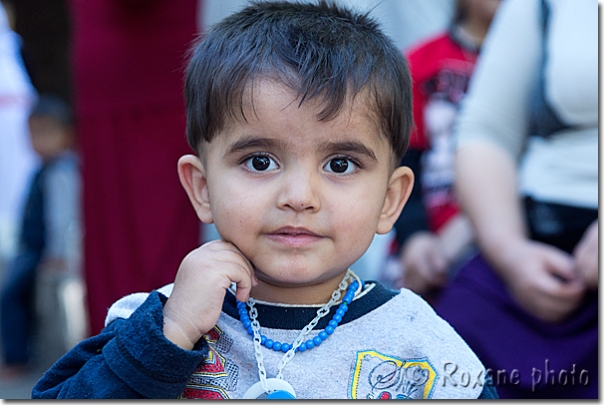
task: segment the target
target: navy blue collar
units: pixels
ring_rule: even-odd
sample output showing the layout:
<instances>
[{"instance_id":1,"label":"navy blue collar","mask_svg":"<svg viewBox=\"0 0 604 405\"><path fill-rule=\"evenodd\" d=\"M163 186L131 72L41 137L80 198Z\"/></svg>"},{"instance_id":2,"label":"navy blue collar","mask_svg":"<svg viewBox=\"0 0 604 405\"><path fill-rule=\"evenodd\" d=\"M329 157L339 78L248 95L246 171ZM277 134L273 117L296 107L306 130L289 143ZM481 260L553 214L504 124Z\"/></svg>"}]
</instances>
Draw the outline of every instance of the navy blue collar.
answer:
<instances>
[{"instance_id":1,"label":"navy blue collar","mask_svg":"<svg viewBox=\"0 0 604 405\"><path fill-rule=\"evenodd\" d=\"M317 314L318 307L288 307L266 304L257 302L255 306L258 312L258 320L261 326L273 329L299 330L305 327ZM388 289L378 282L372 281L367 281L365 288L367 288L373 283L373 288L363 296L355 300L349 305L349 309L344 316L340 324L344 324L352 321L362 316L379 307L397 295L399 291ZM227 291L222 309L224 313L236 319L240 319L237 309L235 296L231 293ZM339 306L335 305L330 310L330 314L320 319L315 329L324 329Z\"/></svg>"}]
</instances>

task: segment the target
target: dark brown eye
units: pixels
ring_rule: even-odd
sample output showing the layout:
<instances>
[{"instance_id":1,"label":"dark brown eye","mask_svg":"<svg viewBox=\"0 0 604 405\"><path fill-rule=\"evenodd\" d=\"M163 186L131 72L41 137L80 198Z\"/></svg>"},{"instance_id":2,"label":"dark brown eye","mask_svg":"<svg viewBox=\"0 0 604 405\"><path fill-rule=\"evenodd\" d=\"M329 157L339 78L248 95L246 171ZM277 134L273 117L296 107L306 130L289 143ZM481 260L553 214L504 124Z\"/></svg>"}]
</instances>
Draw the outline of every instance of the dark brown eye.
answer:
<instances>
[{"instance_id":1,"label":"dark brown eye","mask_svg":"<svg viewBox=\"0 0 604 405\"><path fill-rule=\"evenodd\" d=\"M338 158L330 161L329 166L329 167L333 172L338 173L344 173L348 170L349 164L348 160L344 158Z\"/></svg>"},{"instance_id":2,"label":"dark brown eye","mask_svg":"<svg viewBox=\"0 0 604 405\"><path fill-rule=\"evenodd\" d=\"M255 169L259 171L263 171L267 169L270 165L270 160L268 157L262 156L257 156L252 159L252 165Z\"/></svg>"},{"instance_id":3,"label":"dark brown eye","mask_svg":"<svg viewBox=\"0 0 604 405\"><path fill-rule=\"evenodd\" d=\"M276 164L271 157L262 155L257 155L251 157L247 160L245 164L250 170L255 171L263 171L272 170L277 168Z\"/></svg>"}]
</instances>

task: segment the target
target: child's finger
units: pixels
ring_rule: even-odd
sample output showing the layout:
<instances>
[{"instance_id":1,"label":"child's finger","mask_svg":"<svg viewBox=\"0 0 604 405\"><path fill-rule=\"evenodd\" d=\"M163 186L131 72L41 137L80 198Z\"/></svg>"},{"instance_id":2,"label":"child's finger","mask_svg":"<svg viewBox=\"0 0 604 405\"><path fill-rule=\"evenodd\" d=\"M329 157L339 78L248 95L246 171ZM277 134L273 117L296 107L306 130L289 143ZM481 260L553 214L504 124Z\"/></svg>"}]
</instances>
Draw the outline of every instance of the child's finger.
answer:
<instances>
[{"instance_id":1,"label":"child's finger","mask_svg":"<svg viewBox=\"0 0 604 405\"><path fill-rule=\"evenodd\" d=\"M222 250L225 255L220 259L225 263L230 263L236 265L236 268L242 270L243 274L231 273L229 276L230 280L237 285L236 298L241 301L247 301L250 295L251 289L254 286L258 284L253 265L249 259L231 242L224 240L219 240L214 244L213 249Z\"/></svg>"},{"instance_id":2,"label":"child's finger","mask_svg":"<svg viewBox=\"0 0 604 405\"><path fill-rule=\"evenodd\" d=\"M235 296L238 300L242 302L246 302L250 297L250 293L252 290L253 283L251 277L243 277L238 281L233 280L237 286L237 290Z\"/></svg>"},{"instance_id":3,"label":"child's finger","mask_svg":"<svg viewBox=\"0 0 604 405\"><path fill-rule=\"evenodd\" d=\"M250 274L250 276L252 280L252 285L255 286L258 284L258 281L255 274L255 268L252 262L231 242L224 240L223 241L224 243L243 260Z\"/></svg>"}]
</instances>

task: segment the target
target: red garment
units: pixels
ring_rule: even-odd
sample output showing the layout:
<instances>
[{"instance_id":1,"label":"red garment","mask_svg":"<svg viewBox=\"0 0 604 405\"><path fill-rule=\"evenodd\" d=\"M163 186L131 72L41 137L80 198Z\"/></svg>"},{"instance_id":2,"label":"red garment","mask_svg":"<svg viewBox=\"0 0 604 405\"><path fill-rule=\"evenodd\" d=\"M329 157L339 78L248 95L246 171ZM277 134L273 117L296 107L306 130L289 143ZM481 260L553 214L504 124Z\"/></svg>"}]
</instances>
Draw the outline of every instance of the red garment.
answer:
<instances>
[{"instance_id":1,"label":"red garment","mask_svg":"<svg viewBox=\"0 0 604 405\"><path fill-rule=\"evenodd\" d=\"M461 100L467 91L467 86L478 56L478 51L469 45L464 45L448 31L426 40L409 50L408 57L413 84L413 111L416 128L412 131L409 148L425 151L422 157L422 169L420 179L423 199L428 218L430 229L436 232L450 219L458 213L459 209L453 190L454 171L453 166L452 126Z\"/></svg>"},{"instance_id":2,"label":"red garment","mask_svg":"<svg viewBox=\"0 0 604 405\"><path fill-rule=\"evenodd\" d=\"M90 334L97 334L102 328L107 309L115 300L129 293L157 288L172 281L183 257L199 244L200 224L178 179L176 167L179 156L191 152L185 137L185 112L183 92L183 71L186 51L197 32L196 21L198 0L72 0L74 98L83 167L84 261L90 319Z\"/></svg>"}]
</instances>

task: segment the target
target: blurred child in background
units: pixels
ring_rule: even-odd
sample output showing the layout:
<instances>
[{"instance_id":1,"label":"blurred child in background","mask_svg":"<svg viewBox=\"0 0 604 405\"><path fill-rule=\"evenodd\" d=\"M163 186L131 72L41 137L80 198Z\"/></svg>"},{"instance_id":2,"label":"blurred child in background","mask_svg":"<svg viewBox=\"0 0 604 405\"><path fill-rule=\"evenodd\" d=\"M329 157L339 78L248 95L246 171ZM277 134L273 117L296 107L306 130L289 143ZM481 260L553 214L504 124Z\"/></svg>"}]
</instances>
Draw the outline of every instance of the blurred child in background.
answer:
<instances>
[{"instance_id":1,"label":"blurred child in background","mask_svg":"<svg viewBox=\"0 0 604 405\"><path fill-rule=\"evenodd\" d=\"M454 152L452 140L452 130L459 106L466 92L479 53L480 47L501 0L457 0L454 18L449 29L418 44L409 50L408 58L413 79L414 119L416 127L411 137L409 151L401 163L414 169L417 178L409 203L396 224L397 240L400 246L401 273L396 274L394 282L397 286L404 286L428 298L444 286L452 269L472 251L473 233L468 220L459 210L454 190Z\"/></svg>"},{"instance_id":2,"label":"blurred child in background","mask_svg":"<svg viewBox=\"0 0 604 405\"><path fill-rule=\"evenodd\" d=\"M28 122L32 147L39 156L42 163L34 175L29 187L28 195L21 223L19 244L16 256L7 266L0 296L0 318L3 358L4 363L1 373L3 377L17 377L26 372L31 365L31 340L35 326L34 309L34 297L36 273L43 268L47 271L61 271L66 270L69 246L67 236L71 228L79 222L80 210L79 206L80 184L78 159L73 149L74 145L73 119L70 107L61 99L48 95L41 95L31 110Z\"/></svg>"}]
</instances>

